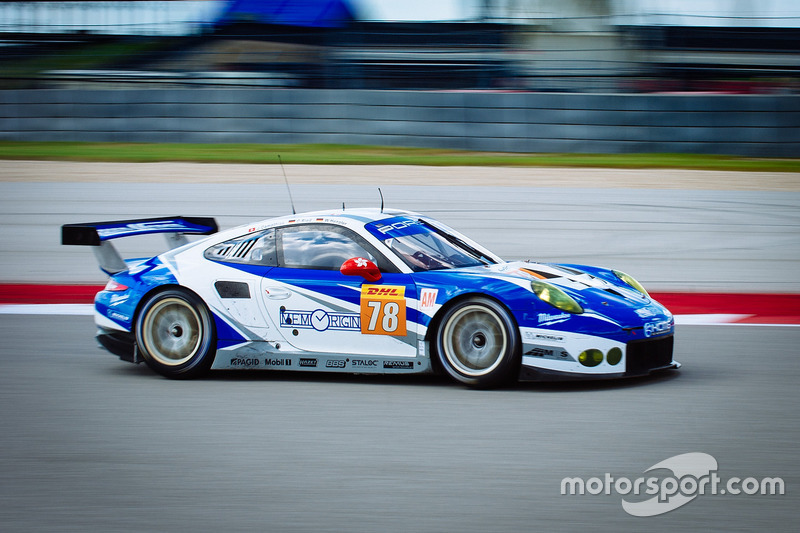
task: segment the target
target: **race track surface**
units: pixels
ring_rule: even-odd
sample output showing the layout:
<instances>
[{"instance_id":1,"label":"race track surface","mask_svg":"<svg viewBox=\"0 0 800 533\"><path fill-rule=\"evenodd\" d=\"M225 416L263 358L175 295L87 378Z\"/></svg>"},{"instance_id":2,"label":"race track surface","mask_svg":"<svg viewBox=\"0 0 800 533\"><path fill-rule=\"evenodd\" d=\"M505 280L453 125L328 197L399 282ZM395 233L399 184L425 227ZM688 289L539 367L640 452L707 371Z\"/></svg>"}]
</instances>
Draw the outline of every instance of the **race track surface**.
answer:
<instances>
[{"instance_id":1,"label":"race track surface","mask_svg":"<svg viewBox=\"0 0 800 533\"><path fill-rule=\"evenodd\" d=\"M3 398L0 515L3 531L194 531L359 532L684 531L796 531L800 479L799 430L796 415L800 327L678 326L676 352L685 367L679 371L647 379L586 384L524 384L498 391L472 391L435 377L338 376L258 372L217 373L201 381L170 381L97 349L91 317L0 316L1 393ZM686 505L662 515L639 519L623 511L621 494L561 495L563 478L642 477L657 462L688 452L703 452L717 459L720 479L782 477L786 495L699 495Z\"/></svg>"}]
</instances>

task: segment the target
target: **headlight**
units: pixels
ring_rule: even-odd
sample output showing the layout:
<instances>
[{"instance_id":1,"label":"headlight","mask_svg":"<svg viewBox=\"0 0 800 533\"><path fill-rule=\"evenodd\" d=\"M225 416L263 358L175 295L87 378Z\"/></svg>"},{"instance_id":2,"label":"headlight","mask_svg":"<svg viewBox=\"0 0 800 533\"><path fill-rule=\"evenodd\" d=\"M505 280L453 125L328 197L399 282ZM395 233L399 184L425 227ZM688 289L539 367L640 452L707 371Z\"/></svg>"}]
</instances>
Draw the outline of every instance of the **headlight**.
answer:
<instances>
[{"instance_id":1,"label":"headlight","mask_svg":"<svg viewBox=\"0 0 800 533\"><path fill-rule=\"evenodd\" d=\"M571 297L561 289L551 284L536 280L531 282L534 293L542 300L559 309L570 313L577 314L583 313L583 308Z\"/></svg>"},{"instance_id":2,"label":"headlight","mask_svg":"<svg viewBox=\"0 0 800 533\"><path fill-rule=\"evenodd\" d=\"M632 288L639 292L645 296L649 297L649 295L642 285L635 279L631 276L620 271L614 270L613 272L616 277Z\"/></svg>"},{"instance_id":3,"label":"headlight","mask_svg":"<svg viewBox=\"0 0 800 533\"><path fill-rule=\"evenodd\" d=\"M593 367L599 365L603 360L603 353L598 349L589 349L584 351L580 354L578 359L581 364L588 367Z\"/></svg>"}]
</instances>

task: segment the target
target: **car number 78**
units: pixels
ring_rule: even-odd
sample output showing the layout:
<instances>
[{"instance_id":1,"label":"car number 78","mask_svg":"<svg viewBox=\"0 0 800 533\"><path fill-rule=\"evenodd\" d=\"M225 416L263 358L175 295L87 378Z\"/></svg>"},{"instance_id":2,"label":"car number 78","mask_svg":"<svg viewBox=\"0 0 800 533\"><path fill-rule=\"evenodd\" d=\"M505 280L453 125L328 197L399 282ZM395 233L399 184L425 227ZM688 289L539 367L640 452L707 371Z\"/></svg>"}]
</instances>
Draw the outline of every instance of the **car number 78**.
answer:
<instances>
[{"instance_id":1,"label":"car number 78","mask_svg":"<svg viewBox=\"0 0 800 533\"><path fill-rule=\"evenodd\" d=\"M364 285L361 291L361 333L370 334L406 336L406 302L404 296L405 286L386 286Z\"/></svg>"}]
</instances>

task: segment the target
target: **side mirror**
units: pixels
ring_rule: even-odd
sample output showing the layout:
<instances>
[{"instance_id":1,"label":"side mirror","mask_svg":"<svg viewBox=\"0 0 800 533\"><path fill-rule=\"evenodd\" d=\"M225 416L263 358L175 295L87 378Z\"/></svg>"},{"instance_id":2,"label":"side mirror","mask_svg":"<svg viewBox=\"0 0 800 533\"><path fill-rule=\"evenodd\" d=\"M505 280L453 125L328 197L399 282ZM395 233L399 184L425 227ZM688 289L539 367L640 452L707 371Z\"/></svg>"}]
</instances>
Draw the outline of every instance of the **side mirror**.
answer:
<instances>
[{"instance_id":1,"label":"side mirror","mask_svg":"<svg viewBox=\"0 0 800 533\"><path fill-rule=\"evenodd\" d=\"M355 257L347 260L341 266L340 271L342 274L350 276L362 276L366 281L373 282L380 280L382 276L378 267L371 261L367 259L359 257Z\"/></svg>"}]
</instances>

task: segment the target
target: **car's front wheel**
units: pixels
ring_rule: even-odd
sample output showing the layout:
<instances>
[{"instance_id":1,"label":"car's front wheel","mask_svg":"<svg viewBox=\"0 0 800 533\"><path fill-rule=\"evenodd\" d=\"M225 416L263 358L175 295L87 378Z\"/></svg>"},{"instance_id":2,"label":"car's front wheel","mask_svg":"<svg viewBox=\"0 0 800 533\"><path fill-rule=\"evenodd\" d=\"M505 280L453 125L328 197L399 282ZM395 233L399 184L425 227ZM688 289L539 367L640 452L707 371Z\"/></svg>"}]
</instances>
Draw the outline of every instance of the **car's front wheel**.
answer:
<instances>
[{"instance_id":1,"label":"car's front wheel","mask_svg":"<svg viewBox=\"0 0 800 533\"><path fill-rule=\"evenodd\" d=\"M206 372L213 362L216 349L215 334L212 316L203 301L191 292L174 289L155 294L146 301L137 318L135 331L137 344L145 362L151 369L167 377L184 379L196 377Z\"/></svg>"},{"instance_id":2,"label":"car's front wheel","mask_svg":"<svg viewBox=\"0 0 800 533\"><path fill-rule=\"evenodd\" d=\"M441 367L454 379L467 385L480 388L494 387L506 383L512 379L519 368L520 341L515 322L506 309L496 301L483 297L473 297L462 301L447 310L441 319L435 340L436 354Z\"/></svg>"}]
</instances>

